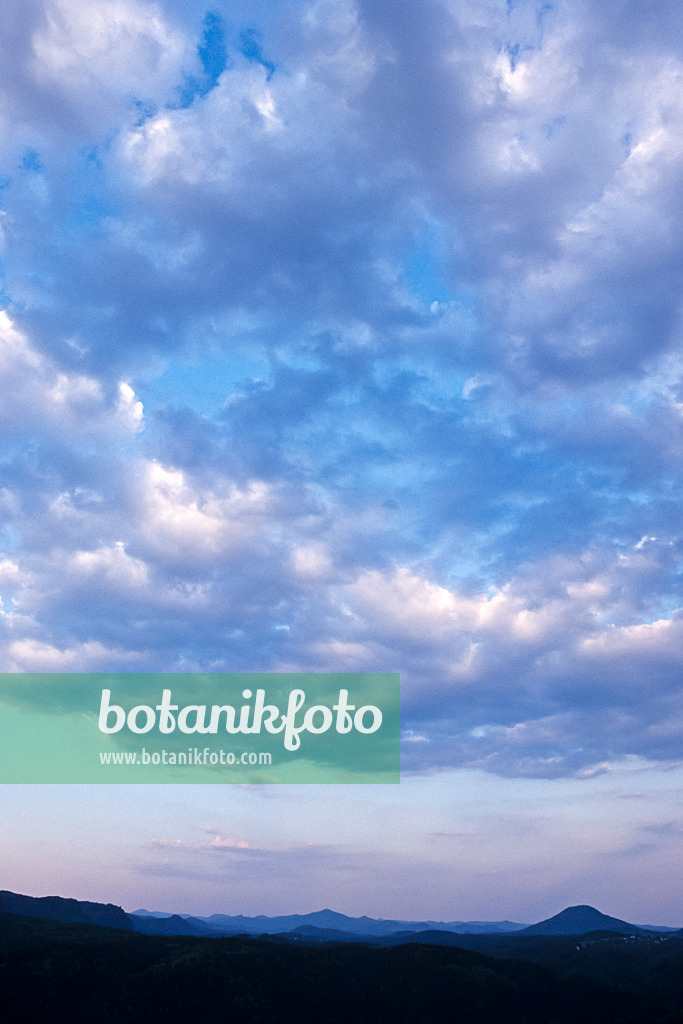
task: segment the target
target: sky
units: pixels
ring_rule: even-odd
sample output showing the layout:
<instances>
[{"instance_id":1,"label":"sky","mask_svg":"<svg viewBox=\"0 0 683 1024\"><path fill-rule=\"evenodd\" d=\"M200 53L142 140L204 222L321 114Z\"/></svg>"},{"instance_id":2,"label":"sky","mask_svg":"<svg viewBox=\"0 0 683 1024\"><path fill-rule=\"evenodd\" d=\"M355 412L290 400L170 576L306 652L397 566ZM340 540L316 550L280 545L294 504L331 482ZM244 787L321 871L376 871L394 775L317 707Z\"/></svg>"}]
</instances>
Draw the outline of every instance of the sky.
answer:
<instances>
[{"instance_id":1,"label":"sky","mask_svg":"<svg viewBox=\"0 0 683 1024\"><path fill-rule=\"evenodd\" d=\"M403 740L400 786L2 786L1 888L186 913L303 913L324 908L388 918L535 921L578 902L637 923L683 925L680 885L683 839L683 464L683 209L683 7L675 0L200 0L5 0L0 21L0 672L400 672Z\"/></svg>"}]
</instances>

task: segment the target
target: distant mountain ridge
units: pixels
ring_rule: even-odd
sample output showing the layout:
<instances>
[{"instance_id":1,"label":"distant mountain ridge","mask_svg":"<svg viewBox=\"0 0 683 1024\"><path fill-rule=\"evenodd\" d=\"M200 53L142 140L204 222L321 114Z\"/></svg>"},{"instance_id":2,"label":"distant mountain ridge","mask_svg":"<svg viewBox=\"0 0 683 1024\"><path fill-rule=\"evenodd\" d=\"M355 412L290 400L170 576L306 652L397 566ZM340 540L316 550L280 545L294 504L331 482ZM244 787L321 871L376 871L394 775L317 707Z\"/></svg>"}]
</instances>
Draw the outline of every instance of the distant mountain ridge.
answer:
<instances>
[{"instance_id":1,"label":"distant mountain ridge","mask_svg":"<svg viewBox=\"0 0 683 1024\"><path fill-rule=\"evenodd\" d=\"M354 918L329 909L316 912L272 917L261 915L254 917L214 914L203 918L179 915L184 919L208 928L218 934L283 934L306 927L349 933L359 936L382 937L401 931L415 932L436 929L462 934L475 934L483 932L508 932L520 930L525 925L506 921L496 922L459 922L409 921L376 919L365 916ZM140 930L150 930L149 918L154 916L145 911L130 914L136 928L135 920L141 915L146 924Z\"/></svg>"},{"instance_id":2,"label":"distant mountain ridge","mask_svg":"<svg viewBox=\"0 0 683 1024\"><path fill-rule=\"evenodd\" d=\"M451 945L450 936L519 937L580 935L597 931L634 935L651 935L659 930L649 926L640 926L606 915L587 905L569 907L553 917L529 926L508 921L488 922L460 922L410 921L375 919L367 916L355 918L327 909L307 914L297 914L274 917L214 914L207 917L172 914L143 910L127 913L119 906L78 900L55 896L33 897L0 890L0 911L31 917L56 920L65 923L84 923L153 935L211 937L242 935L258 936L268 934L300 940L311 939L321 941L366 941L399 944L414 941L438 941L438 936ZM669 935L683 933L672 928L661 928Z\"/></svg>"},{"instance_id":3,"label":"distant mountain ridge","mask_svg":"<svg viewBox=\"0 0 683 1024\"><path fill-rule=\"evenodd\" d=\"M135 929L151 935L155 929L154 921L167 922L172 918L190 922L201 930L207 928L216 935L261 935L265 933L276 935L308 928L354 935L381 937L399 932L421 932L435 930L453 932L460 935L475 935L492 932L516 932L525 926L511 921L394 921L368 917L352 918L335 910L316 910L311 913L294 913L272 918L263 914L250 918L242 914L212 913L207 919L188 914L170 914L157 910L152 911L142 909L131 911L130 915ZM160 925L159 934L168 935L167 925ZM192 933L182 931L183 935Z\"/></svg>"},{"instance_id":4,"label":"distant mountain ridge","mask_svg":"<svg viewBox=\"0 0 683 1024\"><path fill-rule=\"evenodd\" d=\"M184 917L176 914L162 915L133 913L128 915L133 928L137 932L149 935L178 935L202 937L215 937L225 934L207 926L203 920L188 916ZM241 931L237 929L233 934L237 934Z\"/></svg>"}]
</instances>

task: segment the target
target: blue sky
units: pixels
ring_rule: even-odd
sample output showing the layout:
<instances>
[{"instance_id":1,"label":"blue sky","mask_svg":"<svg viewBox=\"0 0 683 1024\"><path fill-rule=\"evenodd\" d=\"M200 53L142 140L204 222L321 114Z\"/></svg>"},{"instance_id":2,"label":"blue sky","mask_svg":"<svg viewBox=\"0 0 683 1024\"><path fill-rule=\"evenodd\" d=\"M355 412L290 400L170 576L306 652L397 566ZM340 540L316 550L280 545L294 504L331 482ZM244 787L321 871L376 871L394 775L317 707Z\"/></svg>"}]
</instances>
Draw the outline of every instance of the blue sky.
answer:
<instances>
[{"instance_id":1,"label":"blue sky","mask_svg":"<svg viewBox=\"0 0 683 1024\"><path fill-rule=\"evenodd\" d=\"M0 668L4 671L400 671L402 683L404 777L400 787L4 788L3 887L187 912L281 913L319 909L402 917L538 919L577 901L640 922L683 924L679 895L683 716L681 243L683 12L678 2L487 0L253 2L10 0L0 14L0 299L0 514Z\"/></svg>"}]
</instances>

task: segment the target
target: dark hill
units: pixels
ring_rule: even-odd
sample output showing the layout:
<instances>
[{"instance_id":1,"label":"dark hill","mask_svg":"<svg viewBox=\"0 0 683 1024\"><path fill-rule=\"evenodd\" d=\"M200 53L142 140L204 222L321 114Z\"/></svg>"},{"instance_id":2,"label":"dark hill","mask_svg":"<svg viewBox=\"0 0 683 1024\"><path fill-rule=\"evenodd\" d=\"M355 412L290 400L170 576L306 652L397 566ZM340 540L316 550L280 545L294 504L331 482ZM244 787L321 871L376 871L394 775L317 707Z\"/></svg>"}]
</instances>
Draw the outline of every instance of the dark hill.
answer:
<instances>
[{"instance_id":1,"label":"dark hill","mask_svg":"<svg viewBox=\"0 0 683 1024\"><path fill-rule=\"evenodd\" d=\"M201 1018L257 1024L350 1024L453 1024L576 1024L670 1024L657 1003L584 978L565 979L535 964L506 960L494 960L468 950L411 944L385 949L356 943L308 946L248 938L202 938L156 936L0 914L0 958L4 1018L10 1024L71 1024L75 1021L96 1021L100 1024L183 1024Z\"/></svg>"},{"instance_id":2,"label":"dark hill","mask_svg":"<svg viewBox=\"0 0 683 1024\"><path fill-rule=\"evenodd\" d=\"M565 909L556 915L537 924L527 927L516 933L518 936L533 935L581 935L594 931L608 931L634 935L642 934L644 930L635 925L603 914L594 908L586 905L580 905Z\"/></svg>"},{"instance_id":3,"label":"dark hill","mask_svg":"<svg viewBox=\"0 0 683 1024\"><path fill-rule=\"evenodd\" d=\"M133 926L128 916L121 907L110 904L102 904L54 896L42 897L32 897L7 891L0 891L0 911L45 919L60 921L64 923L87 923L130 931Z\"/></svg>"}]
</instances>

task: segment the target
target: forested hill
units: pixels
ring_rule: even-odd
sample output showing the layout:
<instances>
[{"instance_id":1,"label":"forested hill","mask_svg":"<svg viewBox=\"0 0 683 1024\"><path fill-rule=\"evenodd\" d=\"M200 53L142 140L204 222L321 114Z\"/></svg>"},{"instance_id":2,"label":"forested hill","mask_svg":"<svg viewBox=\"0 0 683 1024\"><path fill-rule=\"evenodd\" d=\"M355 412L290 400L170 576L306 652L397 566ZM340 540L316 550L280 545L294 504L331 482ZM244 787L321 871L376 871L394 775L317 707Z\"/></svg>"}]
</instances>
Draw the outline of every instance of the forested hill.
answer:
<instances>
[{"instance_id":1,"label":"forested hill","mask_svg":"<svg viewBox=\"0 0 683 1024\"><path fill-rule=\"evenodd\" d=\"M355 943L303 946L282 940L148 936L131 932L0 914L0 983L6 1022L70 1024L75 1020L137 1024L184 1024L195 1019L271 1024L322 1022L333 1024L489 1024L654 1024L682 1024L683 1019L666 999L627 993L589 978L567 978L533 963L492 958L459 948L413 944L384 948Z\"/></svg>"},{"instance_id":2,"label":"forested hill","mask_svg":"<svg viewBox=\"0 0 683 1024\"><path fill-rule=\"evenodd\" d=\"M56 896L32 897L8 891L2 890L0 894L0 911L56 920L68 923L85 923L126 930L133 930L133 925L129 916L119 906L78 900Z\"/></svg>"}]
</instances>

